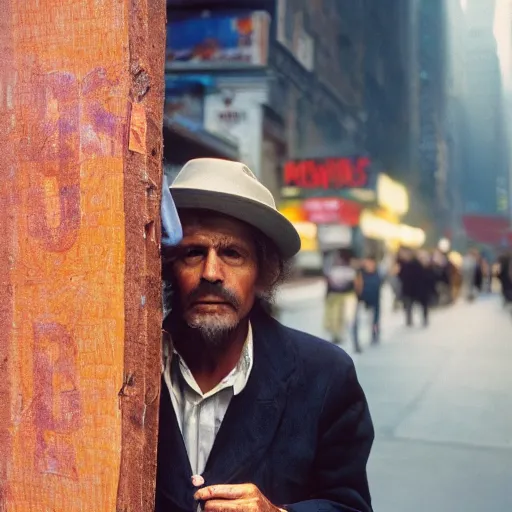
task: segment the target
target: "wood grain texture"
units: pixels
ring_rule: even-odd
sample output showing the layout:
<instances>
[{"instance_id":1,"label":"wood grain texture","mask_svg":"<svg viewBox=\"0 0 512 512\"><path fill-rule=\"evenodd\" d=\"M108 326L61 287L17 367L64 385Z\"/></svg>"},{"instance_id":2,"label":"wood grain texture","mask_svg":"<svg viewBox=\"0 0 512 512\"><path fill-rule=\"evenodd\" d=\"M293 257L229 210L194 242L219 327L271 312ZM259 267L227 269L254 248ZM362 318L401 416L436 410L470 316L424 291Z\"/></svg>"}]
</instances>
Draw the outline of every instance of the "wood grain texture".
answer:
<instances>
[{"instance_id":1,"label":"wood grain texture","mask_svg":"<svg viewBox=\"0 0 512 512\"><path fill-rule=\"evenodd\" d=\"M8 465L12 451L12 447L10 427L11 423L11 412L9 406L11 399L10 374L9 376L14 299L11 281L11 264L14 246L13 215L14 192L13 187L13 172L15 164L15 156L14 145L10 142L13 130L14 109L13 96L15 84L14 59L14 44L12 36L10 20L10 4L4 0L0 0L0 32L0 168L0 328L0 512L6 511Z\"/></svg>"},{"instance_id":2,"label":"wood grain texture","mask_svg":"<svg viewBox=\"0 0 512 512\"><path fill-rule=\"evenodd\" d=\"M132 277L126 281L125 298L125 330L131 334L124 353L126 386L122 394L122 463L117 506L118 512L152 512L154 507L154 488L156 473L156 460L161 361L161 310L160 217L163 147L162 133L163 115L166 18L166 0L132 0L130 22L130 62L131 82L130 97L133 111L139 112L134 118L131 132L140 133L140 104L144 106L146 122L145 136L140 138L145 151L130 151L126 161L124 191L131 201L125 205L126 225L126 273Z\"/></svg>"},{"instance_id":3,"label":"wood grain texture","mask_svg":"<svg viewBox=\"0 0 512 512\"><path fill-rule=\"evenodd\" d=\"M152 511L153 499L160 364L160 312L159 215L162 146L163 68L165 38L165 0L151 0L150 7L138 0L42 0L35 2L0 0L0 226L0 504L1 512L78 511ZM139 111L137 133L141 135L137 154L128 148L132 107L135 102Z\"/></svg>"}]
</instances>

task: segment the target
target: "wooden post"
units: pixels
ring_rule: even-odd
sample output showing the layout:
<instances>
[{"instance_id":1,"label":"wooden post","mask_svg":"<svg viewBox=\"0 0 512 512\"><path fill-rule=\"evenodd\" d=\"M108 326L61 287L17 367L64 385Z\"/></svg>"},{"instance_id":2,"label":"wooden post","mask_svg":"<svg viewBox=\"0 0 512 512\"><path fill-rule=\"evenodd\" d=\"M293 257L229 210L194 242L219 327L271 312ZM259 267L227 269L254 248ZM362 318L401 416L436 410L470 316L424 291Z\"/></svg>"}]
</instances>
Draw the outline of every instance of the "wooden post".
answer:
<instances>
[{"instance_id":1,"label":"wooden post","mask_svg":"<svg viewBox=\"0 0 512 512\"><path fill-rule=\"evenodd\" d=\"M151 512L153 508L160 367L161 301L159 233L165 34L165 0L0 0L0 512L58 511L75 512Z\"/></svg>"}]
</instances>

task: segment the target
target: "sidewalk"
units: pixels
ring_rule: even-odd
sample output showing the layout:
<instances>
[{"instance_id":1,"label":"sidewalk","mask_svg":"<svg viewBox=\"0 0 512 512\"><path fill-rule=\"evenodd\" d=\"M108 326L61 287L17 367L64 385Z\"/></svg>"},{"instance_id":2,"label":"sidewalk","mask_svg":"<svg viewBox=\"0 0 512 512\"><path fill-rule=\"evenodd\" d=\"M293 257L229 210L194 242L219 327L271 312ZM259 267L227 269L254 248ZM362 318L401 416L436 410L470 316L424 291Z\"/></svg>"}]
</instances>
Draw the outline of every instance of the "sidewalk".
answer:
<instances>
[{"instance_id":1,"label":"sidewalk","mask_svg":"<svg viewBox=\"0 0 512 512\"><path fill-rule=\"evenodd\" d=\"M486 510L512 512L512 370L512 317L502 307L498 297L479 297L472 305L462 301L452 307L433 312L430 328L397 329L392 343L387 342L356 359L356 366L361 384L367 396L376 431L376 439L369 466L369 477L375 511L382 512L479 512Z\"/></svg>"}]
</instances>

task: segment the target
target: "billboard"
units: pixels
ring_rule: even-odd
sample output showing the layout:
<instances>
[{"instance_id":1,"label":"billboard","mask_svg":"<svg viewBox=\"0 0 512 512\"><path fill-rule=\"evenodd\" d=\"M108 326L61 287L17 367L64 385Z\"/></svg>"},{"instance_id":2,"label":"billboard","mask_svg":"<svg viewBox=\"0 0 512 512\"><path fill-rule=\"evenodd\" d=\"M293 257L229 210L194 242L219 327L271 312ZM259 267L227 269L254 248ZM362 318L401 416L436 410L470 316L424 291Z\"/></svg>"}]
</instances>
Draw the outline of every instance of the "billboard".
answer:
<instances>
[{"instance_id":1,"label":"billboard","mask_svg":"<svg viewBox=\"0 0 512 512\"><path fill-rule=\"evenodd\" d=\"M270 19L268 13L261 11L247 11L240 13L215 13L206 17L202 17L198 14L179 19L169 20L167 28L166 69L212 68L263 66L267 65Z\"/></svg>"}]
</instances>

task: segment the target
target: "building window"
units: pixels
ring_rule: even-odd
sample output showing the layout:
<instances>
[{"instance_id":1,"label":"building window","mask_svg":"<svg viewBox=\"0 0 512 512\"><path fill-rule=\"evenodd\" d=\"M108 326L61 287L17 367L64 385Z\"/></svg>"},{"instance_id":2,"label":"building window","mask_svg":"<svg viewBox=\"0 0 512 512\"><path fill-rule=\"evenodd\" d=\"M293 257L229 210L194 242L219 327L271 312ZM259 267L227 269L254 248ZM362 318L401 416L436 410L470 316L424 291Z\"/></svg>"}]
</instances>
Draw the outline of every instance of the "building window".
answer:
<instances>
[{"instance_id":1,"label":"building window","mask_svg":"<svg viewBox=\"0 0 512 512\"><path fill-rule=\"evenodd\" d=\"M315 52L315 43L313 38L305 28L304 18L304 14L301 10L295 13L294 20L294 29L293 46L292 51L295 57L302 66L307 70L311 72L314 68Z\"/></svg>"},{"instance_id":2,"label":"building window","mask_svg":"<svg viewBox=\"0 0 512 512\"><path fill-rule=\"evenodd\" d=\"M287 33L287 5L286 0L278 0L277 5L277 41L286 46L289 40Z\"/></svg>"}]
</instances>

